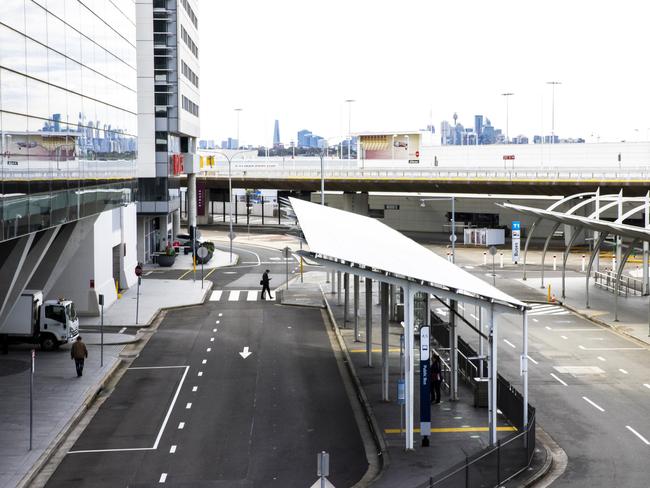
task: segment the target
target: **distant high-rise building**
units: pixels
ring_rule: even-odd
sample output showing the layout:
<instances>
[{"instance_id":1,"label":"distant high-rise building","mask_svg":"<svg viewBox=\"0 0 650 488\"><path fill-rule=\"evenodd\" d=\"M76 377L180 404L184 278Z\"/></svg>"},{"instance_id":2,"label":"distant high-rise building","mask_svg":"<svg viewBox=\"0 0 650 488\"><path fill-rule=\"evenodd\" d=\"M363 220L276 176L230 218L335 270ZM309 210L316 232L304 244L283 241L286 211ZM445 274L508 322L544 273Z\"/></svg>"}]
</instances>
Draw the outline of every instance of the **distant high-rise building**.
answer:
<instances>
[{"instance_id":1,"label":"distant high-rise building","mask_svg":"<svg viewBox=\"0 0 650 488\"><path fill-rule=\"evenodd\" d=\"M479 142L482 134L483 124L483 116L481 115L475 115L475 118L474 131L479 139Z\"/></svg>"},{"instance_id":2,"label":"distant high-rise building","mask_svg":"<svg viewBox=\"0 0 650 488\"><path fill-rule=\"evenodd\" d=\"M309 138L311 137L312 133L311 131L304 129L297 133L297 140L298 142L297 146L303 148L310 147L310 143Z\"/></svg>"},{"instance_id":3,"label":"distant high-rise building","mask_svg":"<svg viewBox=\"0 0 650 488\"><path fill-rule=\"evenodd\" d=\"M451 126L447 120L441 122L441 128L440 132L441 136L441 145L448 145L452 144L452 130Z\"/></svg>"},{"instance_id":4,"label":"distant high-rise building","mask_svg":"<svg viewBox=\"0 0 650 488\"><path fill-rule=\"evenodd\" d=\"M205 140L199 140L199 149L203 150L207 149L207 141Z\"/></svg>"},{"instance_id":5,"label":"distant high-rise building","mask_svg":"<svg viewBox=\"0 0 650 488\"><path fill-rule=\"evenodd\" d=\"M281 144L280 139L279 122L276 118L274 125L273 142L273 146L278 148Z\"/></svg>"}]
</instances>

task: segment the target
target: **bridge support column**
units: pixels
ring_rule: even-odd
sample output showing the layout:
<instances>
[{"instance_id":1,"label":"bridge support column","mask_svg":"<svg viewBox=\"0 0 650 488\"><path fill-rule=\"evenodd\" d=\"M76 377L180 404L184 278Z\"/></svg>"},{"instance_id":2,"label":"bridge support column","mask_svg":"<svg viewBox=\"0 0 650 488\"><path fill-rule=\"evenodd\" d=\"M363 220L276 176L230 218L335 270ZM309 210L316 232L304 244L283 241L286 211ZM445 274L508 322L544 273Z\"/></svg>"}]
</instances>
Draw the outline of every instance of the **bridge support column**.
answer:
<instances>
[{"instance_id":1,"label":"bridge support column","mask_svg":"<svg viewBox=\"0 0 650 488\"><path fill-rule=\"evenodd\" d=\"M368 193L344 193L343 198L343 210L355 213L366 216L368 215L368 200L369 198Z\"/></svg>"}]
</instances>

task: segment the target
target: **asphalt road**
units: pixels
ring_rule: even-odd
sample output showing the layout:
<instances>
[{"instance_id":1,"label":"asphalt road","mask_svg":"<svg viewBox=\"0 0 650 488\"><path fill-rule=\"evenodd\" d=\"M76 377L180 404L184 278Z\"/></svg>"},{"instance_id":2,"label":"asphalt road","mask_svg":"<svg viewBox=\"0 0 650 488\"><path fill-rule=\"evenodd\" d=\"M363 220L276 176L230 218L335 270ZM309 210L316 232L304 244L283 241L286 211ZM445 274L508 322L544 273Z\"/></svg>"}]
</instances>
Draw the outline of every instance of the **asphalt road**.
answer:
<instances>
[{"instance_id":1,"label":"asphalt road","mask_svg":"<svg viewBox=\"0 0 650 488\"><path fill-rule=\"evenodd\" d=\"M650 350L634 342L555 305L535 305L529 316L529 402L537 408L537 422L564 450L569 458L565 473L551 486L568 487L649 487L648 462L650 455L650 423L648 406L650 402ZM521 390L520 363L522 336L522 324L520 316L505 314L498 317L498 366L501 373ZM471 343L478 345L478 336L465 325L461 325L458 332ZM478 323L476 310L472 306L459 310L473 325ZM502 283L511 273L500 269Z\"/></svg>"},{"instance_id":2,"label":"asphalt road","mask_svg":"<svg viewBox=\"0 0 650 488\"><path fill-rule=\"evenodd\" d=\"M316 454L324 449L331 454L331 481L338 488L354 485L368 469L363 445L326 331L320 310L282 306L270 301L260 301L259 294L226 294L235 290L258 289L262 268L275 270L285 264L266 258L277 257L280 253L260 250L260 264L239 266L235 275L217 273L215 291L225 290L219 299L203 305L170 312L139 356L131 366L50 479L47 487L148 487L164 485L178 487L309 487L316 479Z\"/></svg>"}]
</instances>

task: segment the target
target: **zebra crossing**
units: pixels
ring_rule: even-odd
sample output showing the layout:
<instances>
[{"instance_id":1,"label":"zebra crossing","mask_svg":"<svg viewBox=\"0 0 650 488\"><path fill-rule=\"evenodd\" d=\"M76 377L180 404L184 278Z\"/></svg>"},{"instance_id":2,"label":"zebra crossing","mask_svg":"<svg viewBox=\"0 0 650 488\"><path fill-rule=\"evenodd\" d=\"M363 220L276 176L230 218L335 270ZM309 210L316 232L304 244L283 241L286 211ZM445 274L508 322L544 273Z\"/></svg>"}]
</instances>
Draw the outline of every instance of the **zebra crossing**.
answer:
<instances>
[{"instance_id":1,"label":"zebra crossing","mask_svg":"<svg viewBox=\"0 0 650 488\"><path fill-rule=\"evenodd\" d=\"M247 302L257 301L261 298L260 294L260 290L214 290L211 295L209 300L212 302L225 301L249 301Z\"/></svg>"},{"instance_id":2,"label":"zebra crossing","mask_svg":"<svg viewBox=\"0 0 650 488\"><path fill-rule=\"evenodd\" d=\"M568 315L571 313L569 311L558 305L550 304L531 304L532 310L528 312L528 316L551 315L555 316L558 315Z\"/></svg>"}]
</instances>

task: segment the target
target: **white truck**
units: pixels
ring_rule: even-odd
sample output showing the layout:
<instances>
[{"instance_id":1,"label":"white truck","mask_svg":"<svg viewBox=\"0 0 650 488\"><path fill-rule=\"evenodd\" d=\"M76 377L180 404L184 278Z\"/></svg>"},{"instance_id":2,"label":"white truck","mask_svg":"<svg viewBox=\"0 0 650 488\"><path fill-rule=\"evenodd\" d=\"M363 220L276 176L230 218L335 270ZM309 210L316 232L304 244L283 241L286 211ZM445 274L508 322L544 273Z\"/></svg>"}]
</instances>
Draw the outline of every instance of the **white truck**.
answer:
<instances>
[{"instance_id":1,"label":"white truck","mask_svg":"<svg viewBox=\"0 0 650 488\"><path fill-rule=\"evenodd\" d=\"M43 350L53 350L66 343L72 342L78 334L79 324L73 301L61 299L43 301L43 295L41 291L26 290L22 293L10 314L0 327L0 344L17 343L39 343Z\"/></svg>"}]
</instances>

